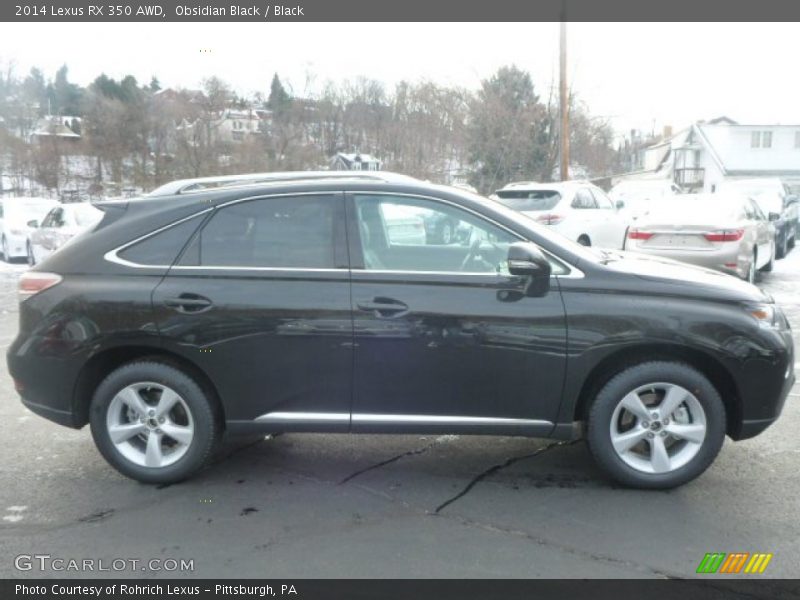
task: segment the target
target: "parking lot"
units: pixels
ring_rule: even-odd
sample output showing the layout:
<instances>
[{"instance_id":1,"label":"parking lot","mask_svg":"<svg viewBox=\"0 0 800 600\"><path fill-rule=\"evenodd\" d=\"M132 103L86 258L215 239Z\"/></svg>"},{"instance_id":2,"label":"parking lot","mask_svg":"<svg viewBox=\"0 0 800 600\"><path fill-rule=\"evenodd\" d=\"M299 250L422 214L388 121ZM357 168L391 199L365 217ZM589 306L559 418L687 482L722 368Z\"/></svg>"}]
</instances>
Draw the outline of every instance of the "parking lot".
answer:
<instances>
[{"instance_id":1,"label":"parking lot","mask_svg":"<svg viewBox=\"0 0 800 600\"><path fill-rule=\"evenodd\" d=\"M0 373L0 421L4 440L0 471L0 573L3 577L54 576L138 576L135 571L87 573L16 570L13 558L21 554L46 554L67 559L192 559L193 572L147 572L147 576L310 578L347 577L529 578L534 577L691 577L706 552L767 552L775 554L763 577L797 577L800 554L800 444L800 392L792 392L780 421L761 436L738 444L727 441L715 465L695 482L668 492L634 491L613 486L592 463L585 444L509 438L442 436L366 436L286 434L233 449L193 480L173 486L146 486L123 478L100 458L87 429L72 432L29 413L19 402L3 363ZM800 326L800 250L777 264L761 283L784 307L796 332ZM17 333L16 278L26 267L2 264L0 275L0 342L5 349Z\"/></svg>"}]
</instances>

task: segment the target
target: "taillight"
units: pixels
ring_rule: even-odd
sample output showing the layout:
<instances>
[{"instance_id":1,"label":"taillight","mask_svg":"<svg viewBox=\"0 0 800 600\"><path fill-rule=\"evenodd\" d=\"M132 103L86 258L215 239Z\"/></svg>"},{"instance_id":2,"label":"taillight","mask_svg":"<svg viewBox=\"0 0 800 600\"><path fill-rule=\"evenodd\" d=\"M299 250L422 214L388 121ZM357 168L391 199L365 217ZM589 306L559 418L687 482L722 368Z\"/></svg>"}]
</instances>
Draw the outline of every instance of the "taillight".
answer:
<instances>
[{"instance_id":1,"label":"taillight","mask_svg":"<svg viewBox=\"0 0 800 600\"><path fill-rule=\"evenodd\" d=\"M24 300L38 293L56 285L62 281L62 276L52 273L31 271L22 274L18 283L18 290L20 301Z\"/></svg>"},{"instance_id":2,"label":"taillight","mask_svg":"<svg viewBox=\"0 0 800 600\"><path fill-rule=\"evenodd\" d=\"M646 240L650 239L653 235L653 233L649 232L642 231L636 228L632 228L628 230L627 239L642 240Z\"/></svg>"},{"instance_id":3,"label":"taillight","mask_svg":"<svg viewBox=\"0 0 800 600\"><path fill-rule=\"evenodd\" d=\"M536 220L541 223L548 225L555 225L561 222L565 218L561 215L549 213L545 213L536 217Z\"/></svg>"},{"instance_id":4,"label":"taillight","mask_svg":"<svg viewBox=\"0 0 800 600\"><path fill-rule=\"evenodd\" d=\"M704 236L709 242L727 242L740 240L744 234L744 229L737 229L735 230L722 230L705 233Z\"/></svg>"}]
</instances>

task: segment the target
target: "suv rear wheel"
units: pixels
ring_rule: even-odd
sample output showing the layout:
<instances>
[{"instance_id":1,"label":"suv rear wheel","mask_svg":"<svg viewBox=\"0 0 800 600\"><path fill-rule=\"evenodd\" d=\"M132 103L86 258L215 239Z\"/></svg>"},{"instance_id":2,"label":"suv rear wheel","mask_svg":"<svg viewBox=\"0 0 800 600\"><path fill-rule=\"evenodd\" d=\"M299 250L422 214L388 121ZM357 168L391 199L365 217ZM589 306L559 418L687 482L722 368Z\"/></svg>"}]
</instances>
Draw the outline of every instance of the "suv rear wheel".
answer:
<instances>
[{"instance_id":1,"label":"suv rear wheel","mask_svg":"<svg viewBox=\"0 0 800 600\"><path fill-rule=\"evenodd\" d=\"M675 487L691 480L703 473L715 459L724 441L726 420L724 406L718 392L703 374L683 363L655 361L628 368L611 379L598 394L590 410L588 422L588 441L591 452L598 463L612 478L626 485L642 488L663 489Z\"/></svg>"},{"instance_id":2,"label":"suv rear wheel","mask_svg":"<svg viewBox=\"0 0 800 600\"><path fill-rule=\"evenodd\" d=\"M219 437L219 427L209 397L195 381L185 373L171 366L155 361L136 361L120 367L107 376L97 388L91 404L90 417L92 434L98 448L106 460L122 474L145 483L173 483L186 478L201 468L212 454Z\"/></svg>"}]
</instances>

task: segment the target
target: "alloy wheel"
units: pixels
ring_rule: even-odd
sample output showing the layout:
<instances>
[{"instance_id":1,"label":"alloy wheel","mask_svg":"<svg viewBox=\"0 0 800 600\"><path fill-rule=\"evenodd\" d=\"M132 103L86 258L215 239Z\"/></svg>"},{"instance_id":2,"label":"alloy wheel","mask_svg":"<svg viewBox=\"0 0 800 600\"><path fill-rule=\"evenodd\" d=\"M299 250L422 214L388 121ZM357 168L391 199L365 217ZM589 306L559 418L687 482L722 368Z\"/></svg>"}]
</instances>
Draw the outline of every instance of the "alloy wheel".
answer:
<instances>
[{"instance_id":1,"label":"alloy wheel","mask_svg":"<svg viewBox=\"0 0 800 600\"><path fill-rule=\"evenodd\" d=\"M115 448L124 458L137 465L152 468L160 468L174 464L186 454L194 437L194 420L187 404L179 394L167 386L152 382L139 382L127 386L116 394L109 405L106 417L106 426L109 437Z\"/></svg>"},{"instance_id":2,"label":"alloy wheel","mask_svg":"<svg viewBox=\"0 0 800 600\"><path fill-rule=\"evenodd\" d=\"M706 438L707 428L705 411L696 397L688 390L676 384L664 383L653 383L638 387L623 397L613 412L610 425L611 443L618 457L630 467L644 473L659 474L672 472L688 464L699 452Z\"/></svg>"}]
</instances>

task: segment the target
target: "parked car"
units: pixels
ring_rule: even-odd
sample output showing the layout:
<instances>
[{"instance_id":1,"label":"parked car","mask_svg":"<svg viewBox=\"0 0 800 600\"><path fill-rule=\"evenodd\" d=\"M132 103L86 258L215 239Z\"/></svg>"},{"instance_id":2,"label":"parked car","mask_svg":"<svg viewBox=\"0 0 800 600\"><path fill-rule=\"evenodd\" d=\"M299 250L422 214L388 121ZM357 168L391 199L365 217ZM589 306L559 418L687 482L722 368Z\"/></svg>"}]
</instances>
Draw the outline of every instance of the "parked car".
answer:
<instances>
[{"instance_id":1,"label":"parked car","mask_svg":"<svg viewBox=\"0 0 800 600\"><path fill-rule=\"evenodd\" d=\"M27 260L30 265L35 265L43 260L72 238L96 224L102 218L103 212L87 202L58 205L49 211L41 223L34 219L28 223L30 230L26 245Z\"/></svg>"},{"instance_id":2,"label":"parked car","mask_svg":"<svg viewBox=\"0 0 800 600\"><path fill-rule=\"evenodd\" d=\"M4 261L9 262L14 259L26 257L26 244L30 230L29 222L41 220L50 209L59 204L57 201L43 198L25 198L10 198L0 199L0 252Z\"/></svg>"},{"instance_id":3,"label":"parked car","mask_svg":"<svg viewBox=\"0 0 800 600\"><path fill-rule=\"evenodd\" d=\"M797 196L792 194L787 186L778 178L769 177L765 178L736 179L723 181L716 186L716 192L732 192L744 194L753 198L766 208L765 212L774 212L780 215L780 225L776 227L779 241L777 256L781 258L786 254L788 250L794 247L796 239L800 236L800 209Z\"/></svg>"},{"instance_id":4,"label":"parked car","mask_svg":"<svg viewBox=\"0 0 800 600\"><path fill-rule=\"evenodd\" d=\"M736 441L757 435L777 419L795 379L792 336L785 316L769 295L741 280L657 257L585 248L501 204L452 188L374 172L339 177L254 181L264 175L241 176L242 184L190 192L192 182L164 185L145 199L104 203L101 222L20 277L19 334L7 350L8 369L25 406L48 419L78 429L89 423L98 451L121 473L144 482L170 483L191 476L207 462L222 435L316 432L515 435L570 440L585 435L592 454L609 475L627 486L669 488L696 478L712 463L727 435ZM417 210L440 212L470 225L470 245L432 245L421 239L393 242L387 216Z\"/></svg>"},{"instance_id":5,"label":"parked car","mask_svg":"<svg viewBox=\"0 0 800 600\"><path fill-rule=\"evenodd\" d=\"M674 259L738 276L755 283L759 271L772 271L775 254L775 228L752 198L738 194L717 193L713 194L694 194L678 196L641 218L628 231L625 249L632 251Z\"/></svg>"},{"instance_id":6,"label":"parked car","mask_svg":"<svg viewBox=\"0 0 800 600\"><path fill-rule=\"evenodd\" d=\"M544 183L522 182L509 184L493 194L498 202L550 227L559 233L582 245L616 249L622 248L628 223L605 193L593 184L578 182Z\"/></svg>"},{"instance_id":7,"label":"parked car","mask_svg":"<svg viewBox=\"0 0 800 600\"><path fill-rule=\"evenodd\" d=\"M628 221L632 222L645 215L652 209L664 202L668 202L674 196L681 193L681 189L677 185L666 179L651 180L625 180L612 187L608 195Z\"/></svg>"}]
</instances>

